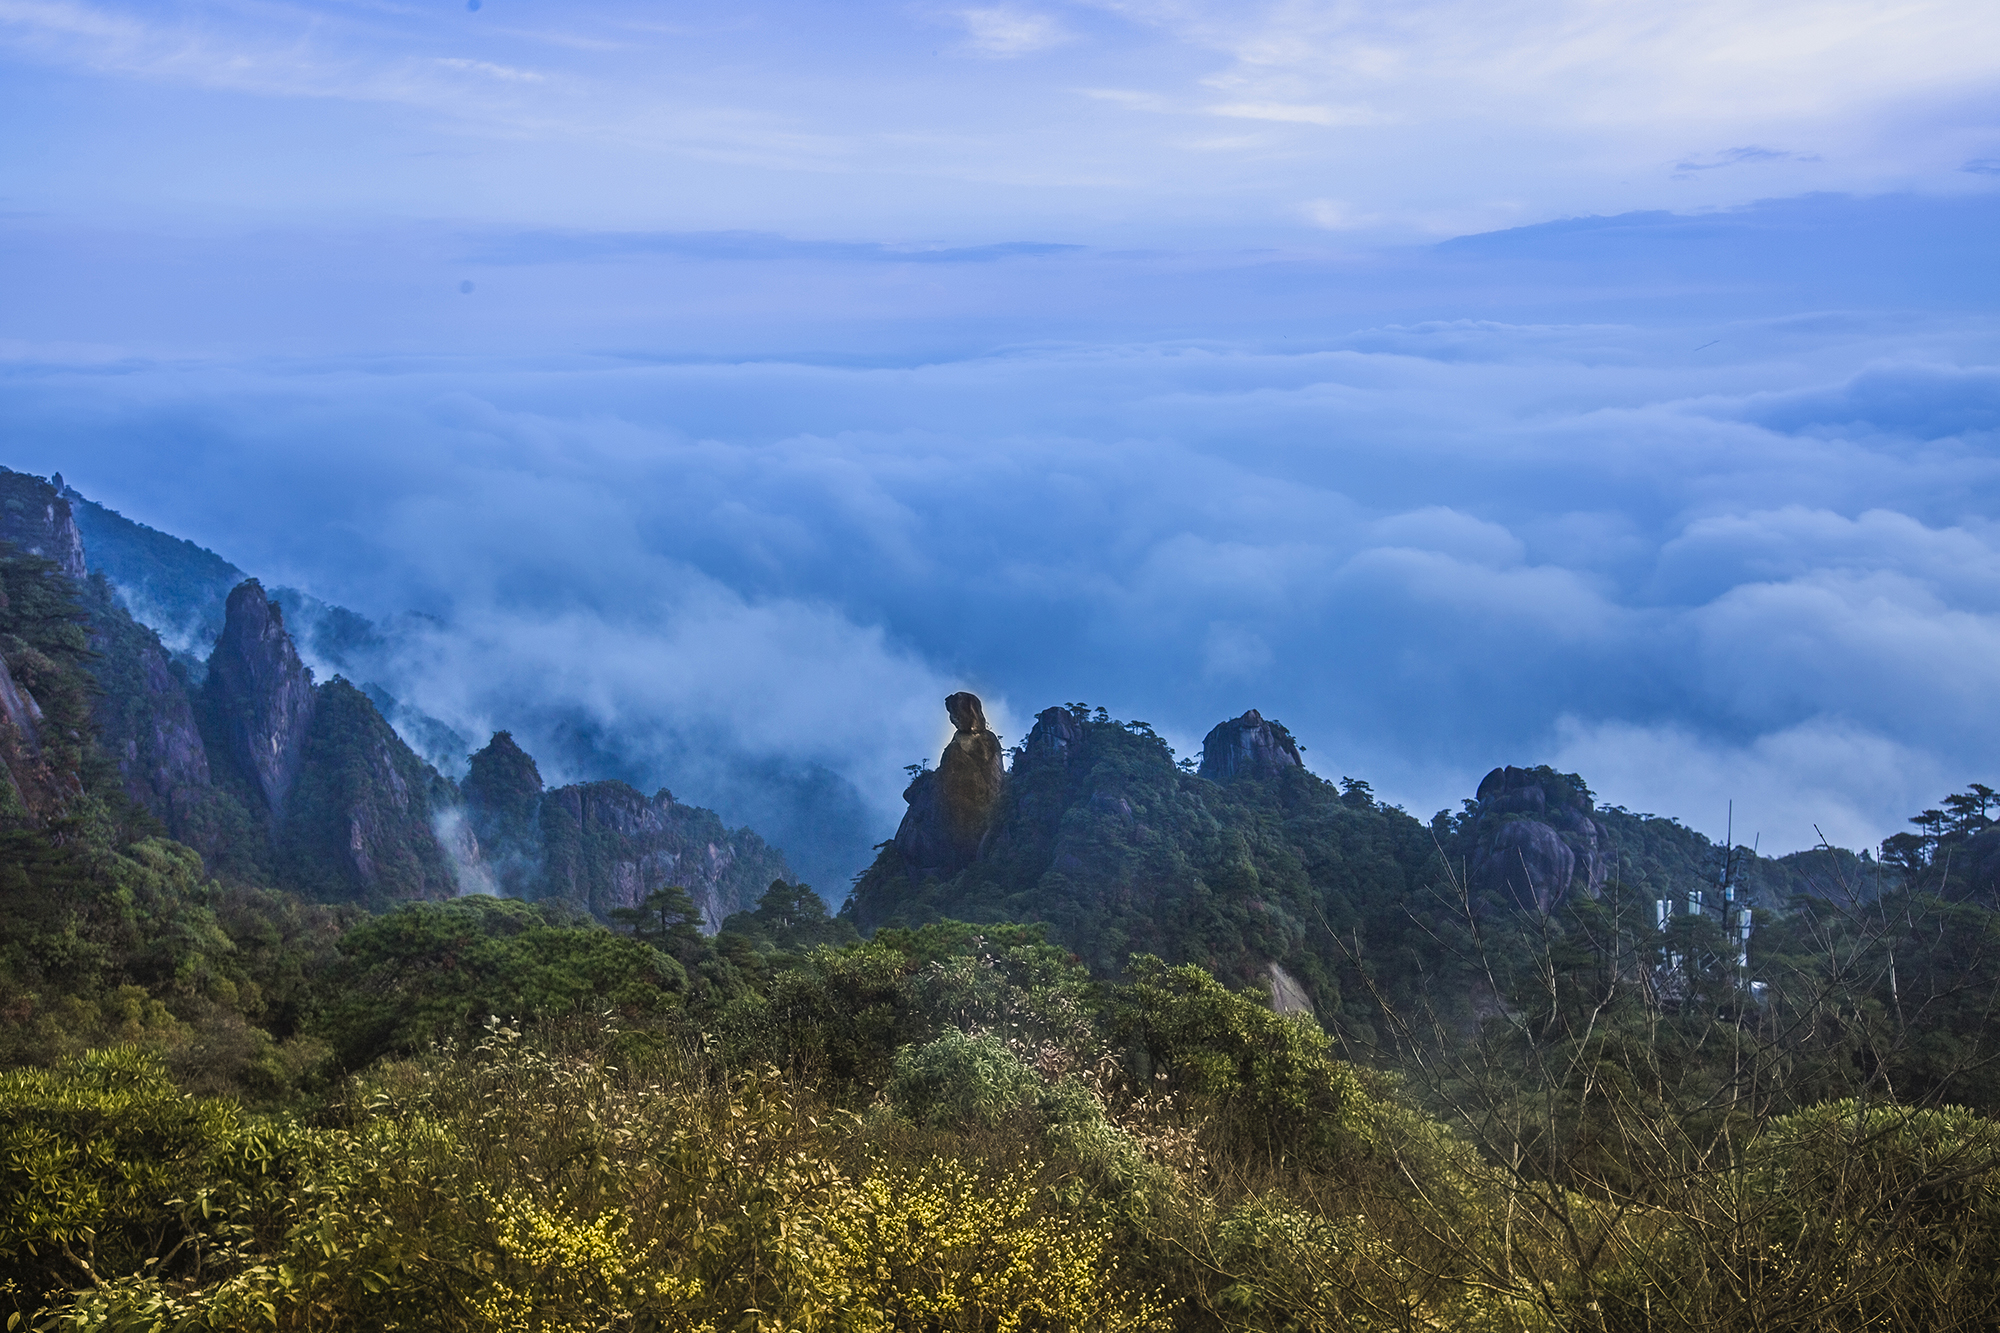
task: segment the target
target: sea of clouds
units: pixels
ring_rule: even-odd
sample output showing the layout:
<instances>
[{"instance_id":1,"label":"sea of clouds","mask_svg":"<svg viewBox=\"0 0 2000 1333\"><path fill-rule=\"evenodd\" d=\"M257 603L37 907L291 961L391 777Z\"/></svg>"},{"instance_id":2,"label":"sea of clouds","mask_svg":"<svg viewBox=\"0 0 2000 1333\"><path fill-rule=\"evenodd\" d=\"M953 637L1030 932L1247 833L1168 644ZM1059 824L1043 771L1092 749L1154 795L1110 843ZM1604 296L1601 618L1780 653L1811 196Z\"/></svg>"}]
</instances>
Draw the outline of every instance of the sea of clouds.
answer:
<instances>
[{"instance_id":1,"label":"sea of clouds","mask_svg":"<svg viewBox=\"0 0 2000 1333\"><path fill-rule=\"evenodd\" d=\"M1642 215L1389 250L1135 251L1028 245L917 252L751 236L443 231L88 237L11 221L10 266L26 296L0 386L8 466L51 472L128 516L208 545L249 571L381 618L412 611L382 684L473 738L510 727L556 780L618 775L754 824L835 895L898 819L904 765L937 757L947 691L974 688L1009 745L1044 707L1080 699L1153 724L1185 754L1212 724L1254 706L1292 726L1320 774L1358 777L1419 815L1457 806L1492 765L1548 762L1584 774L1604 801L1674 815L1719 837L1727 801L1765 850L1874 843L1949 789L1996 778L2000 697L2000 275L1976 259L2000 212L1982 201L1822 198L1698 216Z\"/></svg>"}]
</instances>

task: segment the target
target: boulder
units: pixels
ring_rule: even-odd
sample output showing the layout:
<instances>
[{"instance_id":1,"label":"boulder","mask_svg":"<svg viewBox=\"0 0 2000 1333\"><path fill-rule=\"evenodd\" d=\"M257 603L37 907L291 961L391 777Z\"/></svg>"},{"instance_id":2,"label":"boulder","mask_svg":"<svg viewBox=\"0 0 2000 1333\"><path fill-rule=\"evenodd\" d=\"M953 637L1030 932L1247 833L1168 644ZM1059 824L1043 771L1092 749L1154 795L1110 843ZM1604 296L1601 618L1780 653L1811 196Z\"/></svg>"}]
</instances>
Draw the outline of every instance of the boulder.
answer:
<instances>
[{"instance_id":1,"label":"boulder","mask_svg":"<svg viewBox=\"0 0 2000 1333\"><path fill-rule=\"evenodd\" d=\"M1574 891L1596 898L1607 881L1614 859L1607 830L1596 820L1590 794L1577 779L1545 767L1526 769L1512 766L1493 769L1479 785L1473 831L1474 849L1469 868L1473 891L1492 895L1526 910L1553 911Z\"/></svg>"}]
</instances>

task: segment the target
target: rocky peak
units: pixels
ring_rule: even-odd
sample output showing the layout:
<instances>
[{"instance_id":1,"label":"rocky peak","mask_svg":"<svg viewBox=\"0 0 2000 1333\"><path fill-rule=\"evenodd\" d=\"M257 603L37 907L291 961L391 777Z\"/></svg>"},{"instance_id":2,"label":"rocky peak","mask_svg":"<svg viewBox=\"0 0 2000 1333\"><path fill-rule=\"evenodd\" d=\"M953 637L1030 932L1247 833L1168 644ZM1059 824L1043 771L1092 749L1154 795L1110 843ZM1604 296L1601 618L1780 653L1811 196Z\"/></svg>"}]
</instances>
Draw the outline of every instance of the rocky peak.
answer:
<instances>
[{"instance_id":1,"label":"rocky peak","mask_svg":"<svg viewBox=\"0 0 2000 1333\"><path fill-rule=\"evenodd\" d=\"M1483 811L1541 815L1550 811L1573 810L1589 813L1592 808L1588 793L1569 779L1547 768L1529 769L1507 766L1494 768L1480 783L1475 796Z\"/></svg>"},{"instance_id":2,"label":"rocky peak","mask_svg":"<svg viewBox=\"0 0 2000 1333\"><path fill-rule=\"evenodd\" d=\"M1474 848L1469 867L1473 888L1524 908L1550 912L1576 890L1594 898L1602 891L1615 858L1606 828L1594 818L1592 796L1581 780L1543 766L1530 769L1509 766L1494 769L1479 784L1473 832Z\"/></svg>"},{"instance_id":3,"label":"rocky peak","mask_svg":"<svg viewBox=\"0 0 2000 1333\"><path fill-rule=\"evenodd\" d=\"M467 777L458 785L469 829L480 848L482 860L499 891L512 896L526 896L541 875L541 852L538 815L545 787L535 761L514 740L509 731L496 732L486 747L470 756Z\"/></svg>"},{"instance_id":4,"label":"rocky peak","mask_svg":"<svg viewBox=\"0 0 2000 1333\"><path fill-rule=\"evenodd\" d=\"M10 542L24 552L54 561L69 577L82 580L87 574L83 544L69 501L60 495L60 474L53 483L31 475L0 469L0 539Z\"/></svg>"},{"instance_id":5,"label":"rocky peak","mask_svg":"<svg viewBox=\"0 0 2000 1333\"><path fill-rule=\"evenodd\" d=\"M1297 745L1283 724L1265 720L1254 707L1238 718L1219 724L1205 736L1199 775L1219 783L1241 777L1268 779L1289 768L1303 768Z\"/></svg>"},{"instance_id":6,"label":"rocky peak","mask_svg":"<svg viewBox=\"0 0 2000 1333\"><path fill-rule=\"evenodd\" d=\"M209 660L208 687L214 691L225 733L233 755L256 786L273 814L280 814L299 773L315 707L312 673L304 666L286 630L280 608L268 599L257 579L240 583L227 597L224 628Z\"/></svg>"},{"instance_id":7,"label":"rocky peak","mask_svg":"<svg viewBox=\"0 0 2000 1333\"><path fill-rule=\"evenodd\" d=\"M486 747L470 756L467 775L460 784L460 791L479 828L479 835L484 842L525 840L531 832L544 785L535 760L522 749L507 730L496 732Z\"/></svg>"},{"instance_id":8,"label":"rocky peak","mask_svg":"<svg viewBox=\"0 0 2000 1333\"><path fill-rule=\"evenodd\" d=\"M1034 725L1023 747L1023 755L1032 760L1066 763L1082 742L1084 735L1082 724L1071 710L1059 707L1051 707L1038 714Z\"/></svg>"},{"instance_id":9,"label":"rocky peak","mask_svg":"<svg viewBox=\"0 0 2000 1333\"><path fill-rule=\"evenodd\" d=\"M936 770L919 773L904 794L909 807L894 840L912 876L934 874L946 878L974 860L1005 778L1002 750L997 736L988 728L980 699L967 691L950 695L944 703L955 729Z\"/></svg>"}]
</instances>

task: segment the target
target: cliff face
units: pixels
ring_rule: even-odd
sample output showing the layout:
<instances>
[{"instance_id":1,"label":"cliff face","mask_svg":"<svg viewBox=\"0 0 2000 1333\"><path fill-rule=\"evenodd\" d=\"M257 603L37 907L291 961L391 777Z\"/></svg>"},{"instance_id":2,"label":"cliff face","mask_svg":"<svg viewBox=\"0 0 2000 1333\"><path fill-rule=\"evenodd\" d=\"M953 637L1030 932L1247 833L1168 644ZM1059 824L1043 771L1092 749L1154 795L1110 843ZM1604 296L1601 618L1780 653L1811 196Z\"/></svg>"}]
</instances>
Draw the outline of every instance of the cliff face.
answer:
<instances>
[{"instance_id":1,"label":"cliff face","mask_svg":"<svg viewBox=\"0 0 2000 1333\"><path fill-rule=\"evenodd\" d=\"M86 575L83 542L69 501L61 496L60 475L50 481L0 468L0 539L13 544L20 552L51 560L69 577L80 580Z\"/></svg>"},{"instance_id":2,"label":"cliff face","mask_svg":"<svg viewBox=\"0 0 2000 1333\"><path fill-rule=\"evenodd\" d=\"M237 586L228 597L224 629L209 660L208 684L219 723L234 758L251 780L272 815L281 816L304 759L306 737L312 726L315 697L311 672L303 665L286 630L280 609L268 600L260 584L252 578Z\"/></svg>"},{"instance_id":3,"label":"cliff face","mask_svg":"<svg viewBox=\"0 0 2000 1333\"><path fill-rule=\"evenodd\" d=\"M192 693L156 633L133 620L99 574L82 588L97 656L91 667L103 691L93 712L98 742L117 767L127 795L158 817L176 839L200 852L211 874L298 890L323 900L373 903L450 896L457 891L456 861L476 861L476 844L457 838L447 816L456 801L450 785L414 755L366 697L339 677L318 688L301 661L280 612L253 579L233 589L202 689Z\"/></svg>"},{"instance_id":4,"label":"cliff face","mask_svg":"<svg viewBox=\"0 0 2000 1333\"><path fill-rule=\"evenodd\" d=\"M39 733L41 713L31 694L15 682L4 660L0 655L0 816L24 819L32 816L49 801L44 791L48 784L42 761Z\"/></svg>"},{"instance_id":5,"label":"cliff face","mask_svg":"<svg viewBox=\"0 0 2000 1333\"><path fill-rule=\"evenodd\" d=\"M278 830L285 878L323 898L383 902L454 896L458 888L451 857L440 843L437 817L456 804L450 785L413 754L362 692L338 676L319 689L296 770L297 780Z\"/></svg>"},{"instance_id":6,"label":"cliff face","mask_svg":"<svg viewBox=\"0 0 2000 1333\"><path fill-rule=\"evenodd\" d=\"M565 898L601 917L616 909L636 906L653 890L673 884L685 887L702 913L705 932L716 933L727 916L752 907L773 880L790 878L783 855L747 828L729 831L712 811L680 804L664 789L649 799L622 782L606 781L556 788L543 796L538 820L543 860L540 896Z\"/></svg>"},{"instance_id":7,"label":"cliff face","mask_svg":"<svg viewBox=\"0 0 2000 1333\"><path fill-rule=\"evenodd\" d=\"M117 765L125 793L168 825L178 839L196 846L196 841L183 836L184 815L213 789L213 776L191 698L156 634L133 620L114 600L103 580L93 580L84 587L83 600L91 614L90 641L96 656L91 668L103 692L94 713L99 743Z\"/></svg>"},{"instance_id":8,"label":"cliff face","mask_svg":"<svg viewBox=\"0 0 2000 1333\"><path fill-rule=\"evenodd\" d=\"M622 781L602 781L544 790L537 764L506 732L497 732L487 747L471 756L461 791L466 824L478 840L480 863L497 891L532 899L561 898L601 918L617 909L637 906L652 891L674 884L686 888L701 911L705 931L715 933L726 917L754 906L773 880L790 879L784 856L747 828L730 831L712 811L682 804L664 789L649 799Z\"/></svg>"},{"instance_id":9,"label":"cliff face","mask_svg":"<svg viewBox=\"0 0 2000 1333\"><path fill-rule=\"evenodd\" d=\"M1579 779L1543 768L1497 767L1482 780L1477 793L1477 809L1460 835L1470 840L1469 875L1474 892L1494 894L1509 905L1542 911L1553 910L1575 891L1594 898L1600 894L1615 860L1609 833L1595 817L1591 795Z\"/></svg>"},{"instance_id":10,"label":"cliff face","mask_svg":"<svg viewBox=\"0 0 2000 1333\"><path fill-rule=\"evenodd\" d=\"M91 757L91 688L87 668L91 650L75 599L76 584L66 571L76 563L67 546L75 537L67 509L47 481L0 469L0 601L0 817L36 826L63 815L84 792L84 768Z\"/></svg>"}]
</instances>

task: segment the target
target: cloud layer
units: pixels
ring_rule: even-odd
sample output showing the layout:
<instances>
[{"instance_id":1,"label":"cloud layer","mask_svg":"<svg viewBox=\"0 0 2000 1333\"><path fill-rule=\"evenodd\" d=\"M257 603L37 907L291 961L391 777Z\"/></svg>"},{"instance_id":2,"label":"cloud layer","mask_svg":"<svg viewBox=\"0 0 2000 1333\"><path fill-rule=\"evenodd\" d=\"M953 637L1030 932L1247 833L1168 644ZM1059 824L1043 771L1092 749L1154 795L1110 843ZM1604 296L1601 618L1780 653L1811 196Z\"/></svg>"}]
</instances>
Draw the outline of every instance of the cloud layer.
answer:
<instances>
[{"instance_id":1,"label":"cloud layer","mask_svg":"<svg viewBox=\"0 0 2000 1333\"><path fill-rule=\"evenodd\" d=\"M1160 254L1144 261L1152 295L1093 328L1091 291L1131 280L1131 256L1060 250L938 261L835 248L803 259L776 242L734 261L740 338L773 346L808 337L830 288L844 311L919 274L925 290L873 354L703 357L667 351L381 358L319 351L285 359L22 351L0 396L16 465L52 470L134 517L198 539L255 571L376 614L430 614L385 683L471 735L504 725L535 737L559 777L609 770L756 821L829 881L849 872L898 816L902 765L935 755L948 689L979 690L1012 742L1037 708L1081 698L1151 722L1186 752L1212 723L1254 705L1292 725L1321 773L1362 777L1419 813L1456 805L1492 764L1550 761L1581 769L1607 800L1712 825L1728 799L1767 849L1877 840L1947 787L1990 778L2000 726L2000 324L1956 309L1797 312L1787 278L1710 288L1708 249L1673 250L1650 223L1651 287L1604 300L1596 231L1502 236L1415 252L1255 258ZM1399 301L1407 317L1489 302L1528 282L1549 319L1434 318L1208 339L1139 337L1158 311L1196 300L1219 328L1284 305L1279 287L1346 292L1351 312ZM675 246L597 242L508 265L527 286L592 265L639 286L685 272ZM1738 219L1795 247L1846 244L1874 207L1828 202L1816 231L1782 208ZM1044 325L1098 336L992 346L1006 286L1048 295ZM674 342L677 316L640 327L573 294L545 319ZM530 336L503 300L482 337Z\"/></svg>"}]
</instances>

